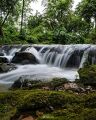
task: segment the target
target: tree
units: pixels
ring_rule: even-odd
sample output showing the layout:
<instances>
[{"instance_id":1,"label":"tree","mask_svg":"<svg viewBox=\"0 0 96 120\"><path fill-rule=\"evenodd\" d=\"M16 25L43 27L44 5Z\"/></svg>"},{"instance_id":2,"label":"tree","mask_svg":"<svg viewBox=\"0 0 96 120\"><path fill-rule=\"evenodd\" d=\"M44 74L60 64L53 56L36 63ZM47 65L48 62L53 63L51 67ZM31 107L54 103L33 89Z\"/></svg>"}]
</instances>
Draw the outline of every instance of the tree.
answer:
<instances>
[{"instance_id":1,"label":"tree","mask_svg":"<svg viewBox=\"0 0 96 120\"><path fill-rule=\"evenodd\" d=\"M48 0L47 6L46 10L45 15L47 19L47 23L49 24L51 30L52 29L53 29L57 26L64 26L64 23L66 23L67 19L66 19L68 14L70 11L71 6L72 4L72 0Z\"/></svg>"},{"instance_id":2,"label":"tree","mask_svg":"<svg viewBox=\"0 0 96 120\"><path fill-rule=\"evenodd\" d=\"M25 19L24 16L25 18L28 11L29 13L29 8L28 8L30 3L38 0L29 0L25 1L27 0L22 0L22 10L21 19L21 23L20 34L22 35L23 34L23 30L24 20ZM26 22L26 21L25 20L25 22Z\"/></svg>"},{"instance_id":3,"label":"tree","mask_svg":"<svg viewBox=\"0 0 96 120\"><path fill-rule=\"evenodd\" d=\"M29 29L33 29L39 26L43 21L43 17L44 16L40 15L37 11L36 14L32 16L29 16L28 21L28 27Z\"/></svg>"},{"instance_id":4,"label":"tree","mask_svg":"<svg viewBox=\"0 0 96 120\"><path fill-rule=\"evenodd\" d=\"M15 13L17 12L16 7L17 7L16 4L17 4L19 0L0 0L0 22L1 20L0 24L1 22L0 27L0 35L2 38L3 34L3 30L2 29L5 23L8 18L8 17L11 13L11 15L17 15Z\"/></svg>"},{"instance_id":5,"label":"tree","mask_svg":"<svg viewBox=\"0 0 96 120\"><path fill-rule=\"evenodd\" d=\"M82 0L82 2L78 5L77 9L77 13L83 18L87 21L87 23L91 24L90 23L92 22L92 18L94 20L94 24L95 30L96 32L96 0Z\"/></svg>"}]
</instances>

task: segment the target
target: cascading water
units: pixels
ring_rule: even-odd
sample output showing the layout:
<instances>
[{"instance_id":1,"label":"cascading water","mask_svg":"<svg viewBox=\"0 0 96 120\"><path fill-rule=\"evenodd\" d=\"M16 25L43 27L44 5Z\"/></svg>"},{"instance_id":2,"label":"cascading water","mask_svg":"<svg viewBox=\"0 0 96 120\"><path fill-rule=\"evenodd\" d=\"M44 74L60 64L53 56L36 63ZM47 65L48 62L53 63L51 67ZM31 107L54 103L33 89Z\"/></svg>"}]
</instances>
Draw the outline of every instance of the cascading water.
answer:
<instances>
[{"instance_id":1,"label":"cascading water","mask_svg":"<svg viewBox=\"0 0 96 120\"><path fill-rule=\"evenodd\" d=\"M51 78L57 77L66 78L70 80L74 80L78 74L77 72L78 68L79 68L83 67L86 62L89 62L89 64L96 64L96 46L94 45L84 45L79 44L75 45L24 45L4 46L0 47L0 53L2 53L5 55L0 57L5 57L9 60L10 64L12 59L15 55L15 53L20 52L24 52L33 54L39 62L39 64L28 64L24 65L16 64L17 68L17 69L10 71L9 72L0 74L0 83L6 84L11 83L12 83L20 77L23 76L27 77L27 79L33 79L37 80L38 79L47 80Z\"/></svg>"}]
</instances>

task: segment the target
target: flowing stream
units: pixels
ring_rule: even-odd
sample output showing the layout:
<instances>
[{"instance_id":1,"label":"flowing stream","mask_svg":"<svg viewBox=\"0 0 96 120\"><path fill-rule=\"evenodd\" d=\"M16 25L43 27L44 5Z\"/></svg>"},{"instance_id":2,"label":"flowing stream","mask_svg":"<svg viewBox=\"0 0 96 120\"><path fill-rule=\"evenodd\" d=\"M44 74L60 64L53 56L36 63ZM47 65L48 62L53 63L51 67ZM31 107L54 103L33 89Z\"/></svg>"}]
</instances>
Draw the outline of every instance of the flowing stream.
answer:
<instances>
[{"instance_id":1,"label":"flowing stream","mask_svg":"<svg viewBox=\"0 0 96 120\"><path fill-rule=\"evenodd\" d=\"M8 59L9 63L11 63L13 58L17 52L21 52L32 53L39 62L39 64L25 64L27 65L16 64L17 67L18 68L9 72L0 74L0 83L3 84L11 84L20 77L23 77L28 79L43 80L49 80L49 79L57 77L62 78L66 78L71 81L75 80L79 76L77 71L78 69L83 67L86 62L87 62L90 64L96 64L96 45L83 44L79 44L75 45L12 45L5 45L1 47L0 48L0 53L2 53L5 55L0 57L5 57Z\"/></svg>"}]
</instances>

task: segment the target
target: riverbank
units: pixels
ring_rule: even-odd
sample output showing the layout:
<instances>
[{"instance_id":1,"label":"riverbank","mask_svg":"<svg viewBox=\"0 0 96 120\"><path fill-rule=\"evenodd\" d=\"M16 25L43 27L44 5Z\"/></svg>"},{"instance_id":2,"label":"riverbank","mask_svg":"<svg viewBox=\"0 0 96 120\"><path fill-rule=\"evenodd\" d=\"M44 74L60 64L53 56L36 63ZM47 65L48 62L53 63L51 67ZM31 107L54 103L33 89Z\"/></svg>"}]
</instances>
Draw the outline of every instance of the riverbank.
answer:
<instances>
[{"instance_id":1,"label":"riverbank","mask_svg":"<svg viewBox=\"0 0 96 120\"><path fill-rule=\"evenodd\" d=\"M7 92L9 89L11 85L9 84L10 85L6 84L8 85L4 84L0 84L0 92Z\"/></svg>"},{"instance_id":2,"label":"riverbank","mask_svg":"<svg viewBox=\"0 0 96 120\"><path fill-rule=\"evenodd\" d=\"M83 86L83 84L74 82L71 82L64 78L55 78L46 82L47 81L33 80L26 80L26 79L22 81L22 76L21 78L14 82L14 83L7 91L3 91L4 90L4 86L1 87L2 91L0 92L0 119L3 120L92 120L96 120L96 90L91 87L93 86Z\"/></svg>"},{"instance_id":3,"label":"riverbank","mask_svg":"<svg viewBox=\"0 0 96 120\"><path fill-rule=\"evenodd\" d=\"M37 120L92 120L96 120L96 104L95 100L96 96L96 92L92 93L84 94L80 94L78 95L74 93L70 92L55 91L37 90L15 90L17 91L4 92L0 92L0 119L3 120L22 120L27 117L30 116L32 117L30 118L34 118Z\"/></svg>"}]
</instances>

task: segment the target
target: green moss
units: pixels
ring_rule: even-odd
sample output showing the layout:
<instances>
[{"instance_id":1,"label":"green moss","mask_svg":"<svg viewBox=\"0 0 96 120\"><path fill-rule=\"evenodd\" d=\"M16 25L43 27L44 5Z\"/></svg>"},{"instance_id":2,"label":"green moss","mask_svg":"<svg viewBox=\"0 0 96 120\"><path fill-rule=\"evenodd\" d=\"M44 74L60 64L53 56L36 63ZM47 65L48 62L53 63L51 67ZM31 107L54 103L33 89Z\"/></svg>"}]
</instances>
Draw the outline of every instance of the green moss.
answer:
<instances>
[{"instance_id":1,"label":"green moss","mask_svg":"<svg viewBox=\"0 0 96 120\"><path fill-rule=\"evenodd\" d=\"M90 109L86 108L88 109L83 109L82 112L78 113L79 114L75 113L77 111L73 112L71 110L71 112L67 109L59 110L54 112L50 114L46 114L39 118L37 119L40 120L96 120L96 110L94 109L92 109L94 110Z\"/></svg>"},{"instance_id":2,"label":"green moss","mask_svg":"<svg viewBox=\"0 0 96 120\"><path fill-rule=\"evenodd\" d=\"M83 83L85 85L89 85L96 86L96 65L91 65L89 66L88 66L84 68L79 69L78 74L79 72L80 80L77 82Z\"/></svg>"},{"instance_id":3,"label":"green moss","mask_svg":"<svg viewBox=\"0 0 96 120\"><path fill-rule=\"evenodd\" d=\"M40 111L44 113L45 114L37 119L39 120L91 120L92 117L92 120L96 120L96 104L95 100L96 96L96 93L92 93L84 95L77 95L73 93L65 92L52 91L34 90L19 90L15 91L5 92L0 93L0 120L10 120L13 116L14 120L17 119L21 114L26 113L34 115L36 115L36 111Z\"/></svg>"},{"instance_id":4,"label":"green moss","mask_svg":"<svg viewBox=\"0 0 96 120\"><path fill-rule=\"evenodd\" d=\"M42 89L43 87L47 87L51 90L57 89L55 88L65 83L68 83L68 80L64 78L54 78L51 80L46 81L36 80L29 80L25 79L22 84L19 78L19 80L15 81L11 88L11 90L18 89L22 88L23 89L27 89L25 90L30 89ZM29 88L28 83L32 85L30 86Z\"/></svg>"}]
</instances>

